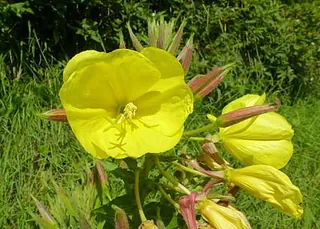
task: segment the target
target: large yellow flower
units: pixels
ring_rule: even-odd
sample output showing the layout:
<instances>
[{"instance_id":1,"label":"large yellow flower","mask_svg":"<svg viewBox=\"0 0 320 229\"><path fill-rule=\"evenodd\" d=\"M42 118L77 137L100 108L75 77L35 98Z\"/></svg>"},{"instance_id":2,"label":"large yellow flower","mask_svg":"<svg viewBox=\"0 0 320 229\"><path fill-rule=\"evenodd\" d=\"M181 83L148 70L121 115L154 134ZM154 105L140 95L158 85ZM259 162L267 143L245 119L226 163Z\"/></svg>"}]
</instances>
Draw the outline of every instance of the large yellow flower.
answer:
<instances>
[{"instance_id":1,"label":"large yellow flower","mask_svg":"<svg viewBox=\"0 0 320 229\"><path fill-rule=\"evenodd\" d=\"M273 206L288 215L300 218L303 213L303 209L300 205L302 202L302 195L298 187L292 184L291 179L283 173L275 168L271 166L265 165L254 165L239 169L226 170L226 178L229 183L232 183L248 192L257 198L269 202Z\"/></svg>"},{"instance_id":2,"label":"large yellow flower","mask_svg":"<svg viewBox=\"0 0 320 229\"><path fill-rule=\"evenodd\" d=\"M200 202L199 203L200 211L203 218L210 223L210 225L217 229L251 229L251 227L244 214L241 212L230 206L227 207L219 205L214 202L210 200L205 200Z\"/></svg>"},{"instance_id":3,"label":"large yellow flower","mask_svg":"<svg viewBox=\"0 0 320 229\"><path fill-rule=\"evenodd\" d=\"M60 92L60 97L66 112L68 120L75 135L87 152L98 158L112 157L117 158L131 157L135 158L147 153L158 153L166 151L174 147L180 139L184 128L184 122L193 109L193 99L191 91L184 81L184 71L176 58L165 51L155 48L145 48L140 52L124 49L116 50L110 53L99 52L90 50L78 54L70 60L65 68L63 76L64 82Z\"/></svg>"},{"instance_id":4,"label":"large yellow flower","mask_svg":"<svg viewBox=\"0 0 320 229\"><path fill-rule=\"evenodd\" d=\"M291 141L294 132L289 124L284 117L274 112L270 112L243 121L226 128L220 128L220 132L219 135L222 140L226 150L246 165L263 164L274 166L276 168L281 168L285 166L291 158L293 151L293 145ZM249 94L235 100L227 105L222 112L224 114L242 108L257 105L262 105L265 100L265 95L260 96L258 95L251 95Z\"/></svg>"}]
</instances>

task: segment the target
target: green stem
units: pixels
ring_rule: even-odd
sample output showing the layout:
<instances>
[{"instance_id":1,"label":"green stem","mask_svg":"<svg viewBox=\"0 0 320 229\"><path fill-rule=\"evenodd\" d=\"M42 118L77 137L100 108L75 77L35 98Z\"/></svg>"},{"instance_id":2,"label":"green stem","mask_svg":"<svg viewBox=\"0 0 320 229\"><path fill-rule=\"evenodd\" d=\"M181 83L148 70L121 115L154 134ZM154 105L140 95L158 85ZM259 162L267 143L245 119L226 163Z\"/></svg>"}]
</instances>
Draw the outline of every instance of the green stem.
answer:
<instances>
[{"instance_id":1,"label":"green stem","mask_svg":"<svg viewBox=\"0 0 320 229\"><path fill-rule=\"evenodd\" d=\"M171 163L175 165L176 165L176 166L185 171L193 174L202 176L206 177L210 177L209 176L198 171L191 168L185 166L179 163L174 161L174 162Z\"/></svg>"},{"instance_id":2,"label":"green stem","mask_svg":"<svg viewBox=\"0 0 320 229\"><path fill-rule=\"evenodd\" d=\"M217 124L216 123L212 123L210 124L209 124L200 128L193 130L189 131L185 131L183 134L183 136L193 136L198 134L204 132L211 130L217 127Z\"/></svg>"},{"instance_id":3,"label":"green stem","mask_svg":"<svg viewBox=\"0 0 320 229\"><path fill-rule=\"evenodd\" d=\"M181 189L176 186L171 185L171 184L172 183L168 184L163 183L162 186L168 189L173 190L181 194L185 194Z\"/></svg>"},{"instance_id":4,"label":"green stem","mask_svg":"<svg viewBox=\"0 0 320 229\"><path fill-rule=\"evenodd\" d=\"M135 198L138 209L139 215L142 222L146 221L147 219L143 211L143 209L141 203L139 192L139 183L140 171L138 168L135 172Z\"/></svg>"},{"instance_id":5,"label":"green stem","mask_svg":"<svg viewBox=\"0 0 320 229\"><path fill-rule=\"evenodd\" d=\"M185 194L190 195L191 193L188 189L177 181L173 176L164 170L165 169L161 166L158 156L154 155L155 164L156 164L162 175L168 179L173 185L181 189Z\"/></svg>"},{"instance_id":6,"label":"green stem","mask_svg":"<svg viewBox=\"0 0 320 229\"><path fill-rule=\"evenodd\" d=\"M158 185L158 188L159 190L166 199L177 209L179 209L179 204L177 203L169 196L161 185Z\"/></svg>"},{"instance_id":7,"label":"green stem","mask_svg":"<svg viewBox=\"0 0 320 229\"><path fill-rule=\"evenodd\" d=\"M201 142L205 141L205 138L201 137L182 137L185 139L193 141L200 141Z\"/></svg>"}]
</instances>

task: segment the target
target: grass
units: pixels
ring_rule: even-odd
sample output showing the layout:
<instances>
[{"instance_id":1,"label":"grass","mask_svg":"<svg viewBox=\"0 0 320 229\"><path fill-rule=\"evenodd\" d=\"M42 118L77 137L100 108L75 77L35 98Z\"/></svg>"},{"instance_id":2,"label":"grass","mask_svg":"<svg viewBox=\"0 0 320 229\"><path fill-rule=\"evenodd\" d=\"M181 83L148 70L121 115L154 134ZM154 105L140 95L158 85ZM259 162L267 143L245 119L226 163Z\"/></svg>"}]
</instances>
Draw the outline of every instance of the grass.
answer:
<instances>
[{"instance_id":1,"label":"grass","mask_svg":"<svg viewBox=\"0 0 320 229\"><path fill-rule=\"evenodd\" d=\"M0 60L0 72L1 76L0 95L0 228L38 228L29 213L37 211L31 197L32 194L47 206L55 192L49 181L51 177L66 190L72 191L76 189L87 181L87 174L93 163L91 156L85 152L77 142L67 124L63 123L54 123L41 120L36 116L37 113L61 106L58 97L58 92L61 82L62 68L58 66L46 69L39 69L35 74L41 77L32 77L22 73L19 80L14 80L12 76L6 74L4 63ZM320 224L317 219L320 214L320 172L319 164L320 160L320 101L311 97L303 100L299 100L292 106L282 106L280 112L285 115L293 125L295 132L294 140L295 152L289 164L283 170L301 190L304 196L304 205L305 213L301 221L290 218L267 205L241 192L237 202L239 208L245 212L253 228L265 229L270 228L293 228L302 229L320 228ZM200 114L207 111L199 110ZM210 106L205 108L210 111Z\"/></svg>"}]
</instances>

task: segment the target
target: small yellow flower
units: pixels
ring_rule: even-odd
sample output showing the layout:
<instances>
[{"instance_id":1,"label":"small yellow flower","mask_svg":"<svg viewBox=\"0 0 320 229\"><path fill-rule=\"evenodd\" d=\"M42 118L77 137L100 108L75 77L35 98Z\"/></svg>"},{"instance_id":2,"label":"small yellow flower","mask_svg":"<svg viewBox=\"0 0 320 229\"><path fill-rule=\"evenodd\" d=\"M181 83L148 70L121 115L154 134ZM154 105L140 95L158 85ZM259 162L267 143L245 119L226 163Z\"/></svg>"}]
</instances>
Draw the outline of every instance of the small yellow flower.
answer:
<instances>
[{"instance_id":1,"label":"small yellow flower","mask_svg":"<svg viewBox=\"0 0 320 229\"><path fill-rule=\"evenodd\" d=\"M226 178L228 182L238 186L257 198L269 202L273 206L288 215L300 218L303 213L303 209L300 205L302 202L302 195L298 187L292 184L291 179L283 173L275 168L271 166L265 165L254 165L239 169L226 170Z\"/></svg>"},{"instance_id":2,"label":"small yellow flower","mask_svg":"<svg viewBox=\"0 0 320 229\"><path fill-rule=\"evenodd\" d=\"M244 214L241 212L230 206L227 207L219 205L214 202L210 200L206 200L199 202L200 211L203 218L210 223L210 225L217 229L251 229L251 227Z\"/></svg>"},{"instance_id":3,"label":"small yellow flower","mask_svg":"<svg viewBox=\"0 0 320 229\"><path fill-rule=\"evenodd\" d=\"M219 135L222 140L227 152L235 156L235 157L246 165L263 164L274 166L276 168L281 168L285 166L291 158L293 151L293 145L291 141L294 132L289 124L284 117L274 112L270 112L242 121L226 128L220 128L220 132ZM249 94L237 99L230 103L223 109L222 114L227 113L242 108L257 105L262 105L265 100L265 93L261 96L257 95L251 95Z\"/></svg>"},{"instance_id":4,"label":"small yellow flower","mask_svg":"<svg viewBox=\"0 0 320 229\"><path fill-rule=\"evenodd\" d=\"M60 97L66 112L69 123L75 135L87 152L98 158L114 157L112 158L138 157L147 153L158 153L166 151L174 147L180 139L184 128L184 122L193 109L193 97L191 91L184 81L184 71L176 58L167 52L156 48L145 48L140 52L124 49L116 50L110 53L98 52L92 50L83 52L77 55L70 60L65 68L63 76L64 82L60 92Z\"/></svg>"}]
</instances>

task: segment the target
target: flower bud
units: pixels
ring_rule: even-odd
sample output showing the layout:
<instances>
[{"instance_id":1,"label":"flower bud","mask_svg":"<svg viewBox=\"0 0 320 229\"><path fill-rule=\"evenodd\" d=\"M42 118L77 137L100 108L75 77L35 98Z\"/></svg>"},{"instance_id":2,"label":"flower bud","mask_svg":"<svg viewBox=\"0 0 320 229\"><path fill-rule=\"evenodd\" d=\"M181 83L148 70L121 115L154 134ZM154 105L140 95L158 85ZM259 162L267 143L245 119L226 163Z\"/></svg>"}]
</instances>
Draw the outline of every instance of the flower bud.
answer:
<instances>
[{"instance_id":1,"label":"flower bud","mask_svg":"<svg viewBox=\"0 0 320 229\"><path fill-rule=\"evenodd\" d=\"M171 44L169 47L168 52L174 55L176 51L180 44L182 38L184 26L186 25L186 21L184 20L183 20L176 34L175 35Z\"/></svg>"},{"instance_id":2,"label":"flower bud","mask_svg":"<svg viewBox=\"0 0 320 229\"><path fill-rule=\"evenodd\" d=\"M112 207L115 211L115 229L129 229L129 225L127 216L124 210L114 205L112 205Z\"/></svg>"},{"instance_id":3,"label":"flower bud","mask_svg":"<svg viewBox=\"0 0 320 229\"><path fill-rule=\"evenodd\" d=\"M106 174L103 166L101 162L102 161L96 160L96 168L99 181L101 184L102 185L106 185L108 183Z\"/></svg>"},{"instance_id":4,"label":"flower bud","mask_svg":"<svg viewBox=\"0 0 320 229\"><path fill-rule=\"evenodd\" d=\"M226 170L226 178L228 182L238 186L257 198L269 202L273 206L288 215L300 218L303 213L303 209L300 205L302 201L302 195L298 187L295 186L285 174L273 167L268 165L254 165L243 168L231 170Z\"/></svg>"},{"instance_id":5,"label":"flower bud","mask_svg":"<svg viewBox=\"0 0 320 229\"><path fill-rule=\"evenodd\" d=\"M193 50L193 33L187 42L187 43L180 53L179 54L177 58L181 63L185 73L186 74L188 73L190 65L191 65Z\"/></svg>"},{"instance_id":6,"label":"flower bud","mask_svg":"<svg viewBox=\"0 0 320 229\"><path fill-rule=\"evenodd\" d=\"M222 127L227 127L235 124L252 117L273 111L277 111L279 107L280 103L277 100L275 105L260 105L247 107L238 109L234 111L223 114L216 119L217 126Z\"/></svg>"},{"instance_id":7,"label":"flower bud","mask_svg":"<svg viewBox=\"0 0 320 229\"><path fill-rule=\"evenodd\" d=\"M200 211L202 216L206 221L210 223L210 225L217 229L237 228L238 229L251 229L251 227L243 213L230 206L227 207L219 205L214 202L210 200L206 200L199 202Z\"/></svg>"},{"instance_id":8,"label":"flower bud","mask_svg":"<svg viewBox=\"0 0 320 229\"><path fill-rule=\"evenodd\" d=\"M231 70L234 65L235 64L228 64L228 65L221 67L216 67L210 72L203 76L197 76L192 79L188 83L188 84L195 96L196 97L202 99L218 86L222 81L225 75Z\"/></svg>"},{"instance_id":9,"label":"flower bud","mask_svg":"<svg viewBox=\"0 0 320 229\"><path fill-rule=\"evenodd\" d=\"M96 159L96 164L93 170L93 174L94 184L97 191L98 196L101 202L102 203L108 202L107 201L107 199L111 200L110 193L108 186L108 179L101 161L97 160Z\"/></svg>"},{"instance_id":10,"label":"flower bud","mask_svg":"<svg viewBox=\"0 0 320 229\"><path fill-rule=\"evenodd\" d=\"M157 25L155 20L149 20L148 23L148 34L149 42L149 46L156 47L157 47L157 42L158 36Z\"/></svg>"},{"instance_id":11,"label":"flower bud","mask_svg":"<svg viewBox=\"0 0 320 229\"><path fill-rule=\"evenodd\" d=\"M122 31L120 31L119 34L119 48L121 49L125 49L126 47L123 35Z\"/></svg>"},{"instance_id":12,"label":"flower bud","mask_svg":"<svg viewBox=\"0 0 320 229\"><path fill-rule=\"evenodd\" d=\"M51 215L47 210L45 206L33 196L31 196L34 201L35 201L36 205L37 208L41 216L43 221L50 225L55 226L56 226L56 222L55 222L53 217Z\"/></svg>"},{"instance_id":13,"label":"flower bud","mask_svg":"<svg viewBox=\"0 0 320 229\"><path fill-rule=\"evenodd\" d=\"M129 23L127 23L127 27L129 32L130 38L132 42L135 49L140 52L143 48L143 47L133 32Z\"/></svg>"},{"instance_id":14,"label":"flower bud","mask_svg":"<svg viewBox=\"0 0 320 229\"><path fill-rule=\"evenodd\" d=\"M68 121L67 118L66 113L64 109L53 109L43 113L39 114L40 117L44 119L46 119L50 121L66 122Z\"/></svg>"}]
</instances>

